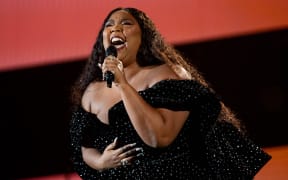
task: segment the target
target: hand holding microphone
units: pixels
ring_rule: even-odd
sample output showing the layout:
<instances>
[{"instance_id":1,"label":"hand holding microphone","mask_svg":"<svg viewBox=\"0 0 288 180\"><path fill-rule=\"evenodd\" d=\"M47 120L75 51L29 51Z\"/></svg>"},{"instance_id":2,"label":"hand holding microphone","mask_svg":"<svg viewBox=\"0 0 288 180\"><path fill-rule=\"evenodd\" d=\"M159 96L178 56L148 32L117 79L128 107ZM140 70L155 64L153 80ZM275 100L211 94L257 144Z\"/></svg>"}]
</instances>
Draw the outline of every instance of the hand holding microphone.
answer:
<instances>
[{"instance_id":1,"label":"hand holding microphone","mask_svg":"<svg viewBox=\"0 0 288 180\"><path fill-rule=\"evenodd\" d=\"M107 87L110 88L112 87L112 83L114 80L114 74L110 71L106 71L104 74L104 80L107 81ZM106 49L105 55L106 57L111 56L117 57L117 49L113 46L112 45L110 46Z\"/></svg>"}]
</instances>

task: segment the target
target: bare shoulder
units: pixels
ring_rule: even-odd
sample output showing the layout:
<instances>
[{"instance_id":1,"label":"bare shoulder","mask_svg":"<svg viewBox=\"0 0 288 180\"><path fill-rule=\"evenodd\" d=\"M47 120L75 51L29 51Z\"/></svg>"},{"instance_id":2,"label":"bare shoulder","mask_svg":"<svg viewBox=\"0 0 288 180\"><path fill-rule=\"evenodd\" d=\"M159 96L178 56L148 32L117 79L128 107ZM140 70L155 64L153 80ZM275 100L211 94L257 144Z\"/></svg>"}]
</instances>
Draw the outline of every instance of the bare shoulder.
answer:
<instances>
[{"instance_id":1,"label":"bare shoulder","mask_svg":"<svg viewBox=\"0 0 288 180\"><path fill-rule=\"evenodd\" d=\"M166 64L162 64L164 65L157 66L154 68L153 69L151 73L151 74L155 75L156 73L158 77L161 78L178 78L177 74L176 74L170 66Z\"/></svg>"},{"instance_id":2,"label":"bare shoulder","mask_svg":"<svg viewBox=\"0 0 288 180\"><path fill-rule=\"evenodd\" d=\"M103 86L101 82L93 82L91 83L90 83L84 92L82 98L82 106L86 111L91 112L91 101L97 92L101 91L101 90Z\"/></svg>"},{"instance_id":3,"label":"bare shoulder","mask_svg":"<svg viewBox=\"0 0 288 180\"><path fill-rule=\"evenodd\" d=\"M166 64L162 64L164 65L156 66L150 70L149 74L147 78L148 79L149 77L149 84L150 86L162 80L171 79L181 79L173 70L169 65Z\"/></svg>"}]
</instances>

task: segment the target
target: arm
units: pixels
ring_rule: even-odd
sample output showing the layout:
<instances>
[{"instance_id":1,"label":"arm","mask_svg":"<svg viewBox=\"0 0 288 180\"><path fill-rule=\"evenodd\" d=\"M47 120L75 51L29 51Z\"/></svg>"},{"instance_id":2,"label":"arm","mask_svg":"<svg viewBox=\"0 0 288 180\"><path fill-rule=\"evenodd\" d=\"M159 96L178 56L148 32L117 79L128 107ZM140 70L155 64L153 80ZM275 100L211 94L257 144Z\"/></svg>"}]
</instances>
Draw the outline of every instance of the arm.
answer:
<instances>
[{"instance_id":1,"label":"arm","mask_svg":"<svg viewBox=\"0 0 288 180\"><path fill-rule=\"evenodd\" d=\"M186 92L189 92L191 96L188 100L185 93L179 91L179 87L166 87L171 90L175 90L180 93L175 95L181 99L171 99L172 101L167 102L169 105L165 104L165 102L157 108L153 104L153 107L148 103L149 99L144 100L138 93L132 85L128 82L126 78L134 78L135 72L142 73L140 74L150 81L146 84L151 85L165 79L183 79L177 75L164 65L155 67L147 73L144 69L134 64L133 64L125 68L125 72L120 70L117 66L119 62L116 60L107 61L105 60L102 67L102 71L105 72L108 70L114 72L115 79L114 84L119 91L120 95L130 119L130 120L141 139L148 145L154 147L164 147L170 145L180 131L189 115L191 108L181 109L181 107L184 103L190 107L195 105L201 110L200 114L202 114L202 109L197 104L199 98L203 99L202 94L206 97L206 93L202 93L202 89L196 88L196 91L191 94L191 89L186 86ZM158 91L161 98L167 99L164 94L166 89L162 87L162 91ZM174 111L167 107L172 104L176 104L173 106L177 106L180 108ZM198 122L205 126L206 118L202 118L205 122ZM211 118L207 118L207 122L210 123ZM191 99L191 97L198 97L198 99ZM178 84L182 87L182 85Z\"/></svg>"},{"instance_id":2,"label":"arm","mask_svg":"<svg viewBox=\"0 0 288 180\"><path fill-rule=\"evenodd\" d=\"M143 99L138 93L131 85L127 83L123 83L118 85L122 99L126 108L128 114L135 129L144 142L148 145L155 147L163 147L168 145L175 139L183 125L189 114L189 111L172 111L167 109L161 108L154 108L145 101Z\"/></svg>"},{"instance_id":3,"label":"arm","mask_svg":"<svg viewBox=\"0 0 288 180\"><path fill-rule=\"evenodd\" d=\"M135 129L144 142L148 145L154 147L163 147L167 146L173 142L176 137L179 133L189 114L189 111L173 111L166 108L156 108L151 106L147 101L143 99L133 87L129 83L125 82L118 85L120 92L121 97L123 101L128 114ZM152 69L146 77L150 81L147 83L151 86L160 81L166 79L180 79L167 65L163 65Z\"/></svg>"},{"instance_id":4,"label":"arm","mask_svg":"<svg viewBox=\"0 0 288 180\"><path fill-rule=\"evenodd\" d=\"M130 119L135 129L142 140L148 145L154 147L163 147L169 145L175 138L178 134L182 127L189 114L189 111L173 111L166 109L162 108L154 108L143 99L138 93L135 89L125 78L133 77L135 72L141 73L142 75L149 74L149 77L146 76L149 80L148 84L152 84L161 80L170 78L179 79L179 77L166 65L154 67L147 71L144 70L135 63L125 68L125 74L123 70L118 68L119 60L109 60L109 58L106 58L103 64L102 68L102 72L110 71L113 72L115 77L114 84L119 91L120 95Z\"/></svg>"},{"instance_id":5,"label":"arm","mask_svg":"<svg viewBox=\"0 0 288 180\"><path fill-rule=\"evenodd\" d=\"M132 159L142 153L142 148L135 147L135 143L125 145L119 148L116 148L117 142L117 138L110 144L106 147L102 153L92 146L91 140L87 134L90 130L89 129L91 125L88 115L86 112L80 109L80 110L73 113L72 119L70 125L70 131L72 160L75 169L78 174L82 177L89 177L91 173L94 174L93 169L100 171L105 169L114 168L121 165L121 160L127 160L129 165Z\"/></svg>"},{"instance_id":6,"label":"arm","mask_svg":"<svg viewBox=\"0 0 288 180\"><path fill-rule=\"evenodd\" d=\"M92 168L97 170L101 170L104 169L102 164L101 161L99 161L101 154L97 149L93 148L87 148L83 146L81 146L81 149L83 160L86 164Z\"/></svg>"},{"instance_id":7,"label":"arm","mask_svg":"<svg viewBox=\"0 0 288 180\"><path fill-rule=\"evenodd\" d=\"M117 142L117 138L103 150L99 151L94 145L94 141L98 134L94 134L94 133L98 126L95 122L94 116L93 116L81 107L80 106L74 109L72 113L72 118L70 122L70 137L71 158L75 171L83 178L88 178L92 176L100 176L99 172L105 169L109 169L121 166L121 161L125 160L130 164L132 159L137 156L142 154L142 148L135 147L136 143L129 144L116 148ZM82 106L86 107L90 107L88 103L87 104L83 103Z\"/></svg>"}]
</instances>

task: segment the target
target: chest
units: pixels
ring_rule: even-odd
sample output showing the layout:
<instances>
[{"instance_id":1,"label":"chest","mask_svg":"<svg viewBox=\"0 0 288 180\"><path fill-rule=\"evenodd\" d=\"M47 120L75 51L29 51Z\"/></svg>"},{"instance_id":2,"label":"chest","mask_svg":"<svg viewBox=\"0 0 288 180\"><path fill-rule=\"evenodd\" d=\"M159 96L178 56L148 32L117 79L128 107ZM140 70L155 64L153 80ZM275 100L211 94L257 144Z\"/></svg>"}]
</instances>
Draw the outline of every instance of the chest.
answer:
<instances>
[{"instance_id":1,"label":"chest","mask_svg":"<svg viewBox=\"0 0 288 180\"><path fill-rule=\"evenodd\" d=\"M94 114L96 114L99 120L104 123L107 124L109 123L108 117L108 113L111 108L117 103L122 100L119 92L114 88L109 88L105 87L93 92L93 93L90 97L90 111Z\"/></svg>"},{"instance_id":2,"label":"chest","mask_svg":"<svg viewBox=\"0 0 288 180\"><path fill-rule=\"evenodd\" d=\"M109 124L109 118L108 114L110 109L122 100L119 89L115 86L112 85L112 88L107 88L106 84L104 82L102 87L94 91L90 96L90 109L91 113L96 114L99 120L105 124ZM132 84L130 86L136 90L136 92L143 90L147 88L145 81L141 80L130 83Z\"/></svg>"}]
</instances>

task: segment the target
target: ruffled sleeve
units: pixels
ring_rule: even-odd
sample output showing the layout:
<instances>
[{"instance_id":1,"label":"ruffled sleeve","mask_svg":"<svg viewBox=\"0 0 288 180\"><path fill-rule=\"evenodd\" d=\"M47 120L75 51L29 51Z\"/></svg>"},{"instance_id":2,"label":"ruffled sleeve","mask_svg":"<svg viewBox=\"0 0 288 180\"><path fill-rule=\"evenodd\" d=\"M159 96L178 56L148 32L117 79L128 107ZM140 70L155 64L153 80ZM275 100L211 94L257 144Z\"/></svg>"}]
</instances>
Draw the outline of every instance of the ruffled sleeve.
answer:
<instances>
[{"instance_id":1,"label":"ruffled sleeve","mask_svg":"<svg viewBox=\"0 0 288 180\"><path fill-rule=\"evenodd\" d=\"M92 146L92 138L89 132L91 129L93 122L91 119L91 114L88 114L90 113L84 111L80 106L78 109L72 112L72 117L70 123L70 140L71 158L73 165L74 169L82 179L88 179L92 178L97 179L97 176L100 176L100 172L99 174L94 170L84 163L82 156L81 147L81 146L90 147Z\"/></svg>"},{"instance_id":2,"label":"ruffled sleeve","mask_svg":"<svg viewBox=\"0 0 288 180\"><path fill-rule=\"evenodd\" d=\"M207 88L196 82L191 80L164 80L156 84L151 88L142 93L143 98L153 106L161 108L167 108L173 110L187 110L191 112L190 118L192 119L191 136L193 136L193 149L198 148L199 158L203 158L212 170L216 179L232 179L230 177L244 179L252 179L261 168L271 159L270 155L266 153L257 145L247 137L244 133L239 131L234 125L224 120L219 119L219 114L221 110L220 100L215 93L214 93Z\"/></svg>"},{"instance_id":3,"label":"ruffled sleeve","mask_svg":"<svg viewBox=\"0 0 288 180\"><path fill-rule=\"evenodd\" d=\"M159 82L150 88L140 93L146 101L155 107L160 108L166 108L171 110L180 111L190 111L193 116L195 121L194 124L200 132L201 134L205 134L213 125L216 121L218 117L219 113L221 109L220 101L215 94L209 89L203 86L197 82L190 80L174 80L164 80Z\"/></svg>"}]
</instances>

